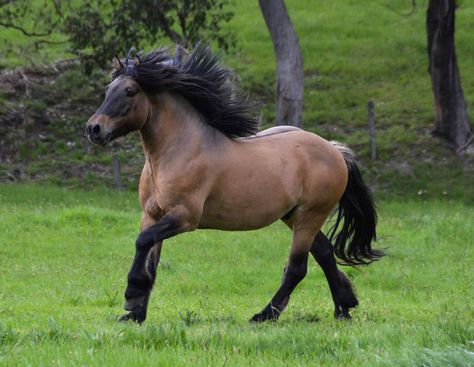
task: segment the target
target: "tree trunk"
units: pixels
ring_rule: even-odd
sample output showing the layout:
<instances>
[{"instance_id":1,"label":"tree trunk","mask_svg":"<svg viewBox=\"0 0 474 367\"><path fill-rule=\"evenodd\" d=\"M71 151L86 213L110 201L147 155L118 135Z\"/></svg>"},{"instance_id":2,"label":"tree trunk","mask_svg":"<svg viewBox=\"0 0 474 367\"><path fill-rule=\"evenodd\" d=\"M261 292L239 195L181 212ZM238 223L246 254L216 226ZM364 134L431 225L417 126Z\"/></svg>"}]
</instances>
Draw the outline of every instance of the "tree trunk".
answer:
<instances>
[{"instance_id":1,"label":"tree trunk","mask_svg":"<svg viewBox=\"0 0 474 367\"><path fill-rule=\"evenodd\" d=\"M303 65L299 41L288 14L283 0L259 0L259 4L264 18L271 35L276 57L276 78L277 84L276 107L276 125L286 125L301 126L301 120L303 100L304 81L303 70Z\"/></svg>"},{"instance_id":2,"label":"tree trunk","mask_svg":"<svg viewBox=\"0 0 474 367\"><path fill-rule=\"evenodd\" d=\"M455 14L456 4L455 0L430 0L427 13L427 24L429 68L434 96L436 116L433 134L446 140L456 152L460 153L467 148L468 142L471 136L471 129L467 113L467 109L461 85L455 50Z\"/></svg>"}]
</instances>

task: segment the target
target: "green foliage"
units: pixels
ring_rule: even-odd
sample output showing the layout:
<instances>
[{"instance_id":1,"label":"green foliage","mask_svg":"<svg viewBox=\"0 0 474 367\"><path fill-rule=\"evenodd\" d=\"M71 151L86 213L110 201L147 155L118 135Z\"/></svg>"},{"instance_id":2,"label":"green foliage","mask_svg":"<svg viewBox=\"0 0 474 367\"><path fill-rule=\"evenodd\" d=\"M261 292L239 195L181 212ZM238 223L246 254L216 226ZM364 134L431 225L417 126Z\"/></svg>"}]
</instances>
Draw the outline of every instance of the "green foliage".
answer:
<instances>
[{"instance_id":1,"label":"green foliage","mask_svg":"<svg viewBox=\"0 0 474 367\"><path fill-rule=\"evenodd\" d=\"M21 31L23 35L34 38L32 39L37 48L46 43L56 43L50 37L53 32L63 35L67 43L68 51L80 57L88 75L94 66L107 67L113 54L125 55L132 46L138 48L153 44L165 36L175 43L192 44L200 40L209 42L213 41L224 50L228 49L235 41L233 33L225 32L221 29L222 25L230 20L234 13L229 10L229 0L166 0L162 1L148 0L89 0L78 2L61 2L45 0L35 1L33 6L26 6L32 2L22 0L0 5L0 19L6 19L0 22L0 26Z\"/></svg>"},{"instance_id":2,"label":"green foliage","mask_svg":"<svg viewBox=\"0 0 474 367\"><path fill-rule=\"evenodd\" d=\"M60 22L60 18L62 13L60 3L56 1L37 1L33 2L28 0L17 0L13 1L4 1L0 2L0 27L15 29L19 31L26 36L40 38L50 36L54 31L56 27Z\"/></svg>"},{"instance_id":3,"label":"green foliage","mask_svg":"<svg viewBox=\"0 0 474 367\"><path fill-rule=\"evenodd\" d=\"M64 36L59 32L59 27L62 21L63 12L62 12L61 2L57 1L41 0L34 1L26 0L17 0L13 1L0 1L0 30L2 35L1 40L0 55L13 59L19 64L29 63L34 64L39 64L38 55L44 56L52 53L64 56L64 51L66 40ZM2 61L0 68L7 66Z\"/></svg>"},{"instance_id":4,"label":"green foliage","mask_svg":"<svg viewBox=\"0 0 474 367\"><path fill-rule=\"evenodd\" d=\"M277 323L251 325L246 321L267 303L278 286L287 257L291 236L285 225L277 224L263 230L247 232L224 232L201 230L165 241L156 285L152 296L148 319L142 327L131 323L120 324L115 320L121 313L126 277L133 256L140 215L136 193L120 193L107 190L73 191L47 186L21 185L0 185L0 331L0 366L128 366L132 365L199 366L219 365L234 366L473 366L474 305L471 301L474 281L472 241L474 208L447 200L388 201L380 203L379 247L389 248L389 257L362 269L343 268L355 284L361 304L353 313L353 320L349 322L333 320L331 295L321 269L310 258L307 278L297 287L285 312Z\"/></svg>"}]
</instances>

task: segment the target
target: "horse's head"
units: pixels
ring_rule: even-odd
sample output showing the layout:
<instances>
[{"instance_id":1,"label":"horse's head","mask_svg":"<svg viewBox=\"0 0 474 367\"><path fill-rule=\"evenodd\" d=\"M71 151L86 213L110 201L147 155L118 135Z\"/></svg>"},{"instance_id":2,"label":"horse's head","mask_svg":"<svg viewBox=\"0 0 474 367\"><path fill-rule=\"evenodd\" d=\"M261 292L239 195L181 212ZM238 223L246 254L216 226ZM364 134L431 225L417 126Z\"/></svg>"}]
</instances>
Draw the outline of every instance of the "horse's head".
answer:
<instances>
[{"instance_id":1,"label":"horse's head","mask_svg":"<svg viewBox=\"0 0 474 367\"><path fill-rule=\"evenodd\" d=\"M90 141L94 143L104 145L118 137L123 136L132 131L140 129L146 122L149 110L149 102L147 96L131 76L118 76L107 86L106 91L105 99L99 108L86 124L86 134Z\"/></svg>"}]
</instances>

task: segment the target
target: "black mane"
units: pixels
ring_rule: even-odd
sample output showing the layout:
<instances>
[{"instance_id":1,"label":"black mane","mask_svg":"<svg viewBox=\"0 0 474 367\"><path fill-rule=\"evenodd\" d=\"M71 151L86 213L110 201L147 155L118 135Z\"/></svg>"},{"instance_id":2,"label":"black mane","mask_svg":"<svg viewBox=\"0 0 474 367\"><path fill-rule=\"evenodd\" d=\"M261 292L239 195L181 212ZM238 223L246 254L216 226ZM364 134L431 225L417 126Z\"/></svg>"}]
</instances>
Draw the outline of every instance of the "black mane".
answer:
<instances>
[{"instance_id":1,"label":"black mane","mask_svg":"<svg viewBox=\"0 0 474 367\"><path fill-rule=\"evenodd\" d=\"M147 54L133 59L128 58L123 67L113 73L112 78L114 79L122 75L131 76L146 93L154 93L165 90L174 91L186 98L204 117L206 123L220 131L230 138L234 138L252 135L258 131L258 121L250 115L253 107L242 93L235 89L230 81L232 74L230 70L220 65L219 59L211 50L209 46L198 44L189 54L179 45L174 55L170 55L165 48L159 48Z\"/></svg>"}]
</instances>

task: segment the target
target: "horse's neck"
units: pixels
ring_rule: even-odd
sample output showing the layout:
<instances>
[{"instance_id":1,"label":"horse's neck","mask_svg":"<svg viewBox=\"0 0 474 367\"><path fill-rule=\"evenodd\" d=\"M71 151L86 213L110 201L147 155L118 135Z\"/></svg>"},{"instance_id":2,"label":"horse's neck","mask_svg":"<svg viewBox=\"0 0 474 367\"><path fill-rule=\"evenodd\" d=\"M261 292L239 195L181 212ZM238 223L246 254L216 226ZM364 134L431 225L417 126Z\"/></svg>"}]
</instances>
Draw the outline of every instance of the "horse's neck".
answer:
<instances>
[{"instance_id":1,"label":"horse's neck","mask_svg":"<svg viewBox=\"0 0 474 367\"><path fill-rule=\"evenodd\" d=\"M182 97L178 95L169 93L162 93L155 96L150 99L150 111L147 121L140 131L143 147L148 160L156 162L165 161L169 162L175 159L186 159L197 154L202 147L206 145L211 135L209 129L213 129L202 122L201 117L193 107Z\"/></svg>"}]
</instances>

